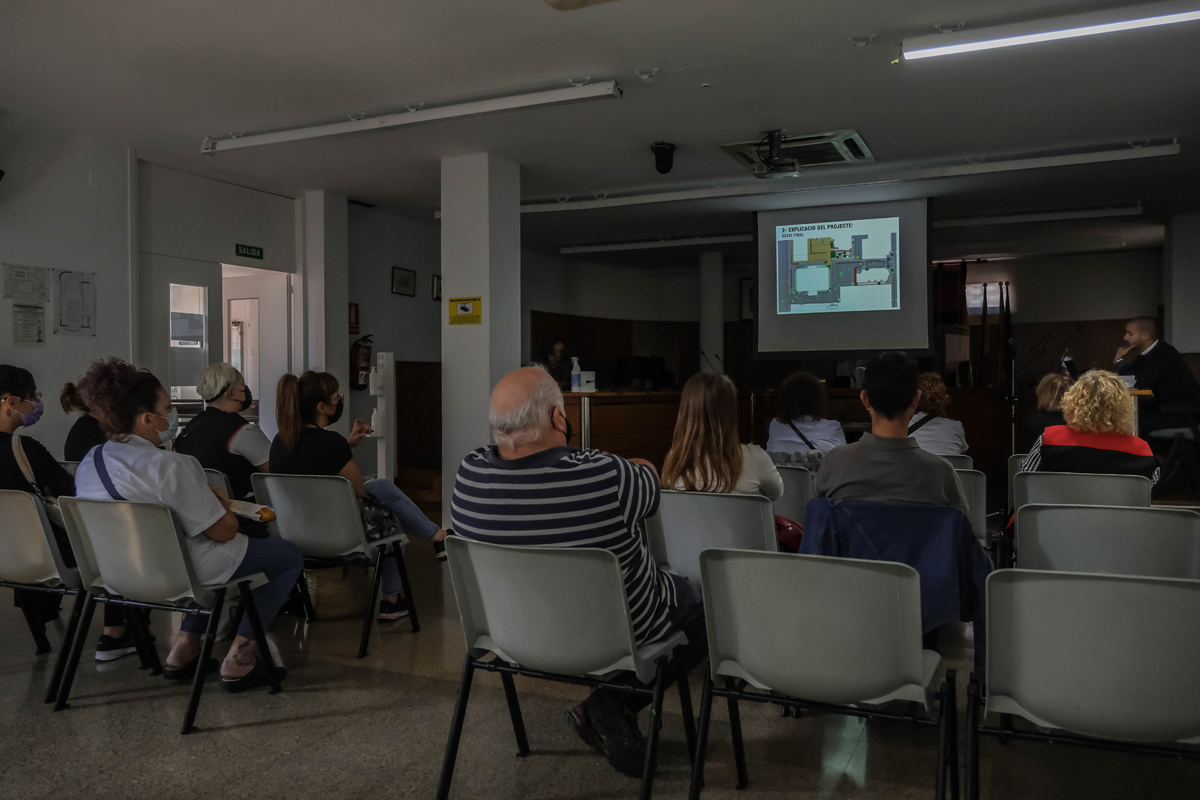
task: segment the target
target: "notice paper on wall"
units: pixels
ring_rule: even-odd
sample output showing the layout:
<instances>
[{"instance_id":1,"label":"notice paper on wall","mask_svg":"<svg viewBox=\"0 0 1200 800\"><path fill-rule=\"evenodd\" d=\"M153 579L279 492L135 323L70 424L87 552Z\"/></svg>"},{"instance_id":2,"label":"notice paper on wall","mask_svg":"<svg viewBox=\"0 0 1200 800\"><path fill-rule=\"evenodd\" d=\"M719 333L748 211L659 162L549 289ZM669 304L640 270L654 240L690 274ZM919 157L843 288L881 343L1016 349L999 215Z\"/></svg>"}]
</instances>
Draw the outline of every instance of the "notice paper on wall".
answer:
<instances>
[{"instance_id":1,"label":"notice paper on wall","mask_svg":"<svg viewBox=\"0 0 1200 800\"><path fill-rule=\"evenodd\" d=\"M481 324L482 306L482 297L461 297L449 299L449 325L476 325Z\"/></svg>"},{"instance_id":2,"label":"notice paper on wall","mask_svg":"<svg viewBox=\"0 0 1200 800\"><path fill-rule=\"evenodd\" d=\"M74 336L96 336L96 308L95 273L60 270L54 270L54 334Z\"/></svg>"},{"instance_id":3,"label":"notice paper on wall","mask_svg":"<svg viewBox=\"0 0 1200 800\"><path fill-rule=\"evenodd\" d=\"M4 264L4 299L11 299L18 303L33 304L48 303L50 299L49 270L45 268L29 267L11 264Z\"/></svg>"},{"instance_id":4,"label":"notice paper on wall","mask_svg":"<svg viewBox=\"0 0 1200 800\"><path fill-rule=\"evenodd\" d=\"M23 346L43 346L45 342L45 322L44 305L35 305L19 304L13 303L13 339L14 345Z\"/></svg>"}]
</instances>

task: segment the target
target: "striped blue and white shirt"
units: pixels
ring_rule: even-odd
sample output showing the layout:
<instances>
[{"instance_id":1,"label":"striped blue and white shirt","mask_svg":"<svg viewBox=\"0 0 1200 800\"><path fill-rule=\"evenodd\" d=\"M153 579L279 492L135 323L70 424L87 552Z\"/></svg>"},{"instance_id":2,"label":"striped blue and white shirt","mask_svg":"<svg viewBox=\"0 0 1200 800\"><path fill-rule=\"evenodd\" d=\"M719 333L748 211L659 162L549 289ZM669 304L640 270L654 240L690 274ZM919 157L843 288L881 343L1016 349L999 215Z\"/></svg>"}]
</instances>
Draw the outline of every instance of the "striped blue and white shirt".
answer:
<instances>
[{"instance_id":1,"label":"striped blue and white shirt","mask_svg":"<svg viewBox=\"0 0 1200 800\"><path fill-rule=\"evenodd\" d=\"M565 447L552 448L520 459L504 460L495 447L483 447L469 454L458 468L451 511L455 533L465 537L492 543L515 545L603 548L617 555L621 566L636 641L640 647L664 637L670 628L670 609L676 604L675 586L670 575L653 564L642 520L657 513L660 495L658 479L651 467L633 464L611 453Z\"/></svg>"}]
</instances>

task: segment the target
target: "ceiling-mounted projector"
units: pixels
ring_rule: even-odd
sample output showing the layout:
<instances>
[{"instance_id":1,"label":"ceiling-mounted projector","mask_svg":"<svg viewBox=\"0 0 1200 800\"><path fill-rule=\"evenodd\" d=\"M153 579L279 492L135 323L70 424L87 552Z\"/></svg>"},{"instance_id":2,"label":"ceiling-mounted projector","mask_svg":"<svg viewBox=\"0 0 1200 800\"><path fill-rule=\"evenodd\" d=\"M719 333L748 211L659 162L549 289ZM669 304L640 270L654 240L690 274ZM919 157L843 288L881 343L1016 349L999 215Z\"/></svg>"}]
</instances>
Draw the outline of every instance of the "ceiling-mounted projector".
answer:
<instances>
[{"instance_id":1,"label":"ceiling-mounted projector","mask_svg":"<svg viewBox=\"0 0 1200 800\"><path fill-rule=\"evenodd\" d=\"M756 154L759 163L754 166L753 173L756 178L769 179L799 177L800 173L800 165L796 158L789 158L782 155L783 130L772 130L765 133L757 148Z\"/></svg>"}]
</instances>

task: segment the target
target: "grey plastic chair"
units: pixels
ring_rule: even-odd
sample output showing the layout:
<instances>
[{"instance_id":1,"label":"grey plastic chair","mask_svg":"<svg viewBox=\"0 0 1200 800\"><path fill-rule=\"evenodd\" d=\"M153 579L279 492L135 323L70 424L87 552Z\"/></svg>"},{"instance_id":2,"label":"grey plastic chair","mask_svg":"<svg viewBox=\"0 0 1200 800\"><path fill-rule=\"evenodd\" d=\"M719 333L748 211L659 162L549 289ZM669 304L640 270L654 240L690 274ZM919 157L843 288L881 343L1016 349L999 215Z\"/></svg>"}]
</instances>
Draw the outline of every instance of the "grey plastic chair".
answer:
<instances>
[{"instance_id":1,"label":"grey plastic chair","mask_svg":"<svg viewBox=\"0 0 1200 800\"><path fill-rule=\"evenodd\" d=\"M420 631L416 607L401 548L408 543L408 537L401 532L369 541L363 528L357 500L351 482L340 476L310 476L264 473L255 473L250 477L256 501L272 508L278 518L268 526L273 533L297 545L303 554L306 568L323 568L359 564L374 565L374 573L360 640L358 659L366 657L380 589L382 559L390 552L396 559L413 633ZM306 597L307 588L303 577L298 585Z\"/></svg>"},{"instance_id":2,"label":"grey plastic chair","mask_svg":"<svg viewBox=\"0 0 1200 800\"><path fill-rule=\"evenodd\" d=\"M269 582L264 573L255 573L223 584L205 585L197 580L183 530L172 511L161 504L60 497L67 532L87 595L83 615L72 642L70 656L59 689L55 710L66 708L70 690L97 600L133 608L147 608L209 616L181 732L188 735L193 729L206 672L227 592L239 591L262 657L271 677L272 694L281 691L279 679L251 590ZM142 639L149 635L143 624L130 626L135 638Z\"/></svg>"},{"instance_id":3,"label":"grey plastic chair","mask_svg":"<svg viewBox=\"0 0 1200 800\"><path fill-rule=\"evenodd\" d=\"M233 494L231 483L227 475L218 470L205 468L204 471L208 485L222 489L228 498L236 499Z\"/></svg>"},{"instance_id":4,"label":"grey plastic chair","mask_svg":"<svg viewBox=\"0 0 1200 800\"><path fill-rule=\"evenodd\" d=\"M1171 578L1200 579L1200 512L1178 508L1138 508L1106 506L1048 505L1030 504L1017 510L1018 544L1017 568L1022 569L1113 574Z\"/></svg>"},{"instance_id":5,"label":"grey plastic chair","mask_svg":"<svg viewBox=\"0 0 1200 800\"><path fill-rule=\"evenodd\" d=\"M23 590L56 593L75 597L45 699L49 703L57 696L58 686L66 664L66 656L84 607L85 597L80 591L81 581L78 570L66 564L40 501L31 493L12 490L0 490L0 518L5 522L0 528L0 586ZM38 655L50 652L51 646L42 624L35 620L28 609L23 609Z\"/></svg>"},{"instance_id":6,"label":"grey plastic chair","mask_svg":"<svg viewBox=\"0 0 1200 800\"><path fill-rule=\"evenodd\" d=\"M956 470L973 470L973 459L971 456L959 454L961 455L943 455L941 457L951 462Z\"/></svg>"},{"instance_id":7,"label":"grey plastic chair","mask_svg":"<svg viewBox=\"0 0 1200 800\"><path fill-rule=\"evenodd\" d=\"M1051 472L1019 472L1014 477L1014 510L1029 504L1114 505L1136 507L1149 507L1151 503L1151 481L1143 476L1132 475Z\"/></svg>"},{"instance_id":8,"label":"grey plastic chair","mask_svg":"<svg viewBox=\"0 0 1200 800\"><path fill-rule=\"evenodd\" d=\"M1015 510L1015 477L1017 473L1021 471L1021 467L1029 454L1012 454L1007 461L1007 504L1006 508L1010 514Z\"/></svg>"},{"instance_id":9,"label":"grey plastic chair","mask_svg":"<svg viewBox=\"0 0 1200 800\"><path fill-rule=\"evenodd\" d=\"M986 504L987 496L986 475L980 471L965 469L955 469L967 499L970 513L969 517L975 537L986 546L988 542L987 521L987 508Z\"/></svg>"},{"instance_id":10,"label":"grey plastic chair","mask_svg":"<svg viewBox=\"0 0 1200 800\"><path fill-rule=\"evenodd\" d=\"M73 476L75 475L80 462L70 461L60 461L59 463L67 472Z\"/></svg>"},{"instance_id":11,"label":"grey plastic chair","mask_svg":"<svg viewBox=\"0 0 1200 800\"><path fill-rule=\"evenodd\" d=\"M686 673L668 667L676 649L688 642L680 631L659 642L637 647L619 562L615 553L595 548L556 548L498 545L452 536L446 539L448 566L466 640L467 651L436 797L445 800L449 792L475 669L500 672L521 757L530 753L512 675L594 686L613 686L616 673L632 672L644 686L622 685L623 690L651 695L647 750L640 797L647 800L652 792L663 700L669 674L675 672L684 717L689 753L694 752L695 732ZM491 651L497 658L486 663L480 659Z\"/></svg>"},{"instance_id":12,"label":"grey plastic chair","mask_svg":"<svg viewBox=\"0 0 1200 800\"><path fill-rule=\"evenodd\" d=\"M784 487L784 495L779 500L773 501L773 512L803 525L807 503L814 495L813 485L814 477L812 472L804 467L794 466L777 466L777 470L783 481Z\"/></svg>"},{"instance_id":13,"label":"grey plastic chair","mask_svg":"<svg viewBox=\"0 0 1200 800\"><path fill-rule=\"evenodd\" d=\"M763 496L690 492L662 491L660 501L660 512L667 561L673 570L698 586L701 579L699 564L700 554L705 550L713 548L777 551L772 502Z\"/></svg>"},{"instance_id":14,"label":"grey plastic chair","mask_svg":"<svg viewBox=\"0 0 1200 800\"><path fill-rule=\"evenodd\" d=\"M974 675L968 689L966 779L968 798L978 798L978 736L985 734L1197 758L1197 751L1163 743L1200 744L1200 657L1200 637L1195 637L1193 621L1200 618L1200 581L1143 577L1002 569L989 575L987 587L988 644L986 701L981 700L981 688ZM1052 733L981 727L982 716L994 713L1021 716Z\"/></svg>"},{"instance_id":15,"label":"grey plastic chair","mask_svg":"<svg viewBox=\"0 0 1200 800\"><path fill-rule=\"evenodd\" d=\"M923 706L930 723L939 727L936 798L944 798L948 774L953 798L958 795L955 675L935 652L922 649L920 579L914 568L898 563L791 554L709 549L700 556L709 650L690 795L695 800L701 791L713 695L727 698L739 789L748 783L737 701L742 699L836 713L902 719L906 716L868 707L904 700Z\"/></svg>"}]
</instances>

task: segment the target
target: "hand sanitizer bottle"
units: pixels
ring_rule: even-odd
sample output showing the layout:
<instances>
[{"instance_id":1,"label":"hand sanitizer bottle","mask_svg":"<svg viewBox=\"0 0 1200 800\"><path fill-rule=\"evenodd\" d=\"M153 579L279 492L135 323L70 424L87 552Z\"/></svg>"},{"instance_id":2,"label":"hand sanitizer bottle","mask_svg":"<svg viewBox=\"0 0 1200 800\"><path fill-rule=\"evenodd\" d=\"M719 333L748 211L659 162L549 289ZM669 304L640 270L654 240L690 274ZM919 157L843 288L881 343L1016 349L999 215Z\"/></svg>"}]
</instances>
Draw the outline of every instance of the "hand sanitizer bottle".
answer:
<instances>
[{"instance_id":1,"label":"hand sanitizer bottle","mask_svg":"<svg viewBox=\"0 0 1200 800\"><path fill-rule=\"evenodd\" d=\"M580 392L582 388L582 376L578 357L572 357L573 366L571 372L571 392Z\"/></svg>"}]
</instances>

